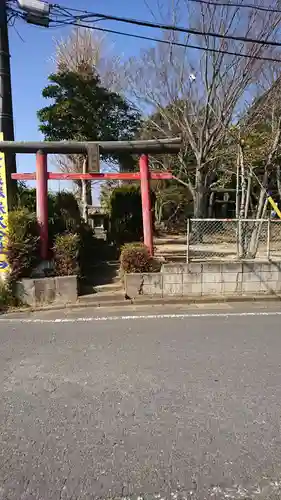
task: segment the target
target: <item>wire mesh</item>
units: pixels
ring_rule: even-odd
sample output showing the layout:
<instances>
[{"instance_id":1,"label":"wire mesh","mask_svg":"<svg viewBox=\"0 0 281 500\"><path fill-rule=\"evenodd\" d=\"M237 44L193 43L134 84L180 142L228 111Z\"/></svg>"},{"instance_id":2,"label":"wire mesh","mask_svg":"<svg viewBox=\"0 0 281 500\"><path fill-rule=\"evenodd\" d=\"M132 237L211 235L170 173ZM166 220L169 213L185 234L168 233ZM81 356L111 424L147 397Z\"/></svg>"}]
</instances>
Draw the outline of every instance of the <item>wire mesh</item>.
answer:
<instances>
[{"instance_id":1,"label":"wire mesh","mask_svg":"<svg viewBox=\"0 0 281 500\"><path fill-rule=\"evenodd\" d=\"M246 259L273 260L281 260L281 221L277 220L263 219L191 219L188 224L187 251L187 260L242 260Z\"/></svg>"},{"instance_id":2,"label":"wire mesh","mask_svg":"<svg viewBox=\"0 0 281 500\"><path fill-rule=\"evenodd\" d=\"M188 238L189 245L188 254L190 260L198 260L202 259L207 260L219 259L224 258L235 259L237 254L237 224L235 220L213 219L191 219L189 226L189 234Z\"/></svg>"},{"instance_id":3,"label":"wire mesh","mask_svg":"<svg viewBox=\"0 0 281 500\"><path fill-rule=\"evenodd\" d=\"M272 260L277 260L281 261L281 220L273 220L270 222L269 235L269 258Z\"/></svg>"}]
</instances>

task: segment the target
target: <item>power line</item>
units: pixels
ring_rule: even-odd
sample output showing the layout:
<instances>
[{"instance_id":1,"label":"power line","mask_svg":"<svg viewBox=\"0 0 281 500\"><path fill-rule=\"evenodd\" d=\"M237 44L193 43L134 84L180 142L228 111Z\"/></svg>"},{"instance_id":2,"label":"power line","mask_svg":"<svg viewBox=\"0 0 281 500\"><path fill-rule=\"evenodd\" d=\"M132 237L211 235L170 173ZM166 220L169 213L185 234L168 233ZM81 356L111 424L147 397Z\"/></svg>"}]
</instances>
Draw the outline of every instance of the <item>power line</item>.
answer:
<instances>
[{"instance_id":1,"label":"power line","mask_svg":"<svg viewBox=\"0 0 281 500\"><path fill-rule=\"evenodd\" d=\"M183 43L170 41L157 38L140 35L114 30L103 28L98 27L85 24L78 22L62 22L64 21L55 21L60 25L70 25L87 28L107 33L120 35L150 41L157 42L165 44L172 46L177 46L186 48L190 48L203 51L223 54L237 56L246 58L251 59L261 60L273 62L277 62L281 63L281 59L277 59L264 56L252 55L245 54L232 51L203 47L187 43L187 44Z\"/></svg>"},{"instance_id":2,"label":"power line","mask_svg":"<svg viewBox=\"0 0 281 500\"><path fill-rule=\"evenodd\" d=\"M262 45L271 45L281 47L281 42L272 41L227 35L216 34L207 32L206 33L191 29L154 23L116 16L89 12L77 9L62 7L57 4L51 6L55 11L57 15L66 15L66 19L50 19L54 27L70 25L88 28L107 33L115 34L123 36L150 41L162 43L169 45L195 49L213 53L219 53L223 54L243 57L249 59L254 59L275 62L281 62L281 59L270 57L246 54L241 52L205 47L198 45L170 41L152 37L123 32L118 30L113 30L105 28L99 28L81 23L82 19L90 21L90 18L94 18L91 22L105 20L114 20L135 25L150 27L182 32L192 34L198 34L204 36L216 36L223 39L229 39L254 43ZM18 17L25 18L24 14L14 11ZM71 16L71 12L78 12L82 14L78 16ZM205 2L209 3L209 0L191 0L189 1Z\"/></svg>"},{"instance_id":3,"label":"power line","mask_svg":"<svg viewBox=\"0 0 281 500\"><path fill-rule=\"evenodd\" d=\"M202 4L215 6L221 7L219 6L225 7L246 8L261 11L276 13L281 13L281 10L276 8L266 7L252 4L242 3L223 2L219 1L218 2L210 0L189 0L189 2L197 3Z\"/></svg>"},{"instance_id":4,"label":"power line","mask_svg":"<svg viewBox=\"0 0 281 500\"><path fill-rule=\"evenodd\" d=\"M270 57L254 55L245 54L240 52L211 48L187 43L183 43L165 40L159 38L140 35L104 28L102 28L81 23L80 21L76 21L71 19L62 20L58 19L50 19L54 23L51 27L65 26L69 26L69 25L91 29L98 31L107 33L120 35L143 40L166 44L170 46L176 46L186 48L190 48L194 49L213 53L217 53L241 57L249 59L261 60L264 61L281 63L281 59L278 59ZM25 19L25 15L19 12L20 11L15 11L16 16ZM104 15L100 18L94 21L100 21L105 19L107 17ZM71 9L76 11L79 9Z\"/></svg>"},{"instance_id":5,"label":"power line","mask_svg":"<svg viewBox=\"0 0 281 500\"><path fill-rule=\"evenodd\" d=\"M104 18L104 20L111 20L136 26L147 27L194 35L204 36L208 36L225 40L239 41L249 43L253 43L261 45L273 46L277 47L281 47L281 41L277 42L273 40L251 38L243 36L231 35L216 33L209 31L204 32L193 28L187 28L179 26L169 25L160 23L156 23L148 21L144 21L136 19L110 15L85 11L81 11L81 15L72 17L76 21L90 20L96 17L100 18ZM60 5L56 4L53 6L60 10ZM67 8L67 11L71 11L74 9ZM63 8L64 12L66 9Z\"/></svg>"},{"instance_id":6,"label":"power line","mask_svg":"<svg viewBox=\"0 0 281 500\"><path fill-rule=\"evenodd\" d=\"M244 3L244 0L242 0L243 3L221 1L207 0L189 0L189 2L191 2L209 5L218 6L232 7L241 8L246 8L250 9L263 11L275 13L281 13L281 9L276 8L272 7L264 7L259 5L251 4ZM62 9L66 11L77 12L85 14L89 13L89 12L82 9L81 9L59 6ZM57 4L54 5L57 6Z\"/></svg>"}]
</instances>

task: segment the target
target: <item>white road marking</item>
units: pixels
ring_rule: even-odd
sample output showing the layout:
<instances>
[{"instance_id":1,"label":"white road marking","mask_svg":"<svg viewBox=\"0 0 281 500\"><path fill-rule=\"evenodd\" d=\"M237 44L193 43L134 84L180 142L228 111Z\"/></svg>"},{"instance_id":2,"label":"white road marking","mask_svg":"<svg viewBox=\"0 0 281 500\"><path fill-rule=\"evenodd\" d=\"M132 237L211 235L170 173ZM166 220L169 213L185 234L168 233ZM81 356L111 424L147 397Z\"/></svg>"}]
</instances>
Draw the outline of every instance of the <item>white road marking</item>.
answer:
<instances>
[{"instance_id":1,"label":"white road marking","mask_svg":"<svg viewBox=\"0 0 281 500\"><path fill-rule=\"evenodd\" d=\"M0 323L42 324L55 324L84 323L95 322L118 321L145 320L179 319L190 319L213 318L247 317L266 317L281 316L281 311L257 311L255 312L238 312L216 313L186 313L164 314L131 315L99 316L89 317L67 318L48 319L38 318L10 318L0 317Z\"/></svg>"},{"instance_id":2,"label":"white road marking","mask_svg":"<svg viewBox=\"0 0 281 500\"><path fill-rule=\"evenodd\" d=\"M227 303L222 303L218 304L214 303L198 303L193 305L199 310L217 310L215 311L222 310L231 310L232 308L231 304Z\"/></svg>"}]
</instances>

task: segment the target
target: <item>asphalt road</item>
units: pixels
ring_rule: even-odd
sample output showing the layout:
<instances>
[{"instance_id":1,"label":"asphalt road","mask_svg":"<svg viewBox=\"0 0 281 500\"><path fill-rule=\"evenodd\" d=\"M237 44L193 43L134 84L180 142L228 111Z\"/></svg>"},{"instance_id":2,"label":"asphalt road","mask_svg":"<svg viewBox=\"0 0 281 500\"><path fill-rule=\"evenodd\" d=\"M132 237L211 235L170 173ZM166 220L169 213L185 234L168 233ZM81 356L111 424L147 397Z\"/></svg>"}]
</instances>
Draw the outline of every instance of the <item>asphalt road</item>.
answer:
<instances>
[{"instance_id":1,"label":"asphalt road","mask_svg":"<svg viewBox=\"0 0 281 500\"><path fill-rule=\"evenodd\" d=\"M281 499L281 305L276 304L271 306L249 305L205 309L137 310L95 312L85 311L1 317L0 328L0 500L68 500L101 498L154 499Z\"/></svg>"}]
</instances>

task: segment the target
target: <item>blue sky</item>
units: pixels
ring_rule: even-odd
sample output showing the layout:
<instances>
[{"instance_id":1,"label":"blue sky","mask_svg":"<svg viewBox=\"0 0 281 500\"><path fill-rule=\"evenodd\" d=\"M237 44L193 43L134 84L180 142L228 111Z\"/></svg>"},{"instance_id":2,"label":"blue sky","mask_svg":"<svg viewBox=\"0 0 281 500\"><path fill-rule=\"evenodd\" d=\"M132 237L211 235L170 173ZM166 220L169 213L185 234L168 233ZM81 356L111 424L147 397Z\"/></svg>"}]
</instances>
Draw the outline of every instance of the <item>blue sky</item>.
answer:
<instances>
[{"instance_id":1,"label":"blue sky","mask_svg":"<svg viewBox=\"0 0 281 500\"><path fill-rule=\"evenodd\" d=\"M41 92L53 67L51 60L55 46L54 39L65 35L69 32L69 28L59 28L55 29L41 28L27 24L19 20L14 27L10 27L9 32L12 78L12 89L15 131L15 139L19 141L27 141L42 140L42 136L38 130L38 123L36 115L37 110L46 105L46 101L41 97ZM106 0L102 2L98 0L58 0L59 5L75 8L84 9L89 11L142 19L151 19L151 15L143 0ZM149 42L116 35L108 35L109 42L113 45L113 49L116 53L124 55L125 58L138 53L141 48L148 46ZM17 169L21 172L30 172L35 170L35 160L33 155L17 155ZM135 33L136 27L109 21L105 23L99 23L100 27L105 27ZM157 36L156 29L152 35L152 31L144 28L137 28L141 34L152 36ZM151 8L158 2L155 0L148 0ZM49 169L55 168L51 164Z\"/></svg>"}]
</instances>

